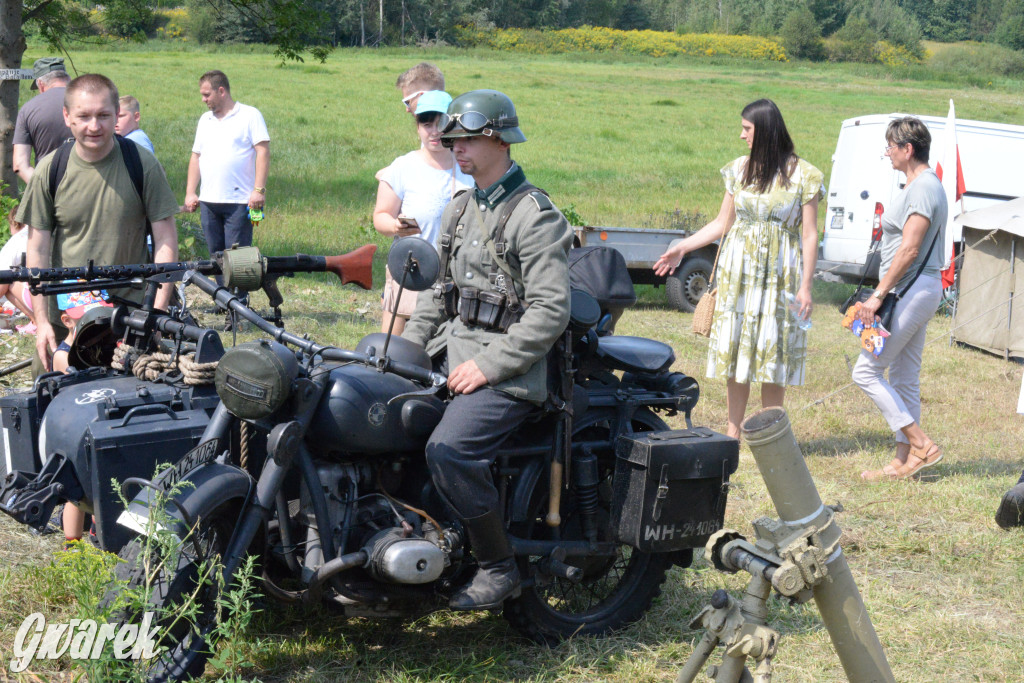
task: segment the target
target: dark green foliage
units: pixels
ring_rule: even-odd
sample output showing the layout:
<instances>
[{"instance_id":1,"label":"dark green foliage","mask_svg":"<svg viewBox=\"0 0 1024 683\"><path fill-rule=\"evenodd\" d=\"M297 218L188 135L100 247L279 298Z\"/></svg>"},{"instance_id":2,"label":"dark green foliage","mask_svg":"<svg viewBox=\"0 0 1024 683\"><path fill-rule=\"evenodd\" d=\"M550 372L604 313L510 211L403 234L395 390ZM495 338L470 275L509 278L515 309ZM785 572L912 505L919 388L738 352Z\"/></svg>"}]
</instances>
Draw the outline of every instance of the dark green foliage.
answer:
<instances>
[{"instance_id":1,"label":"dark green foliage","mask_svg":"<svg viewBox=\"0 0 1024 683\"><path fill-rule=\"evenodd\" d=\"M103 14L103 22L108 32L115 36L130 39L144 41L147 33L154 28L154 14L151 3L140 0L107 0Z\"/></svg>"},{"instance_id":2,"label":"dark green foliage","mask_svg":"<svg viewBox=\"0 0 1024 683\"><path fill-rule=\"evenodd\" d=\"M807 6L818 23L822 35L831 35L841 28L846 21L848 12L847 3L843 0L807 0Z\"/></svg>"},{"instance_id":3,"label":"dark green foliage","mask_svg":"<svg viewBox=\"0 0 1024 683\"><path fill-rule=\"evenodd\" d=\"M615 27L622 30L643 30L651 28L651 18L650 13L646 6L638 0L629 0L623 7Z\"/></svg>"},{"instance_id":4,"label":"dark green foliage","mask_svg":"<svg viewBox=\"0 0 1024 683\"><path fill-rule=\"evenodd\" d=\"M878 33L882 39L907 49L910 53L919 58L924 56L924 49L920 42L923 36L920 24L913 14L902 7L894 0L854 0L849 15L864 19L872 29Z\"/></svg>"},{"instance_id":5,"label":"dark green foliage","mask_svg":"<svg viewBox=\"0 0 1024 683\"><path fill-rule=\"evenodd\" d=\"M803 59L816 60L823 59L825 53L819 26L810 10L805 6L801 6L790 12L783 23L780 34L783 44L789 56Z\"/></svg>"},{"instance_id":6,"label":"dark green foliage","mask_svg":"<svg viewBox=\"0 0 1024 683\"><path fill-rule=\"evenodd\" d=\"M1016 50L1024 50L1024 0L1006 0L1004 5L1001 19L995 31L995 41L1004 46Z\"/></svg>"},{"instance_id":7,"label":"dark green foliage","mask_svg":"<svg viewBox=\"0 0 1024 683\"><path fill-rule=\"evenodd\" d=\"M854 16L848 18L843 27L825 43L829 61L851 61L868 63L874 60L875 45L881 37L870 27L866 20L860 17Z\"/></svg>"}]
</instances>

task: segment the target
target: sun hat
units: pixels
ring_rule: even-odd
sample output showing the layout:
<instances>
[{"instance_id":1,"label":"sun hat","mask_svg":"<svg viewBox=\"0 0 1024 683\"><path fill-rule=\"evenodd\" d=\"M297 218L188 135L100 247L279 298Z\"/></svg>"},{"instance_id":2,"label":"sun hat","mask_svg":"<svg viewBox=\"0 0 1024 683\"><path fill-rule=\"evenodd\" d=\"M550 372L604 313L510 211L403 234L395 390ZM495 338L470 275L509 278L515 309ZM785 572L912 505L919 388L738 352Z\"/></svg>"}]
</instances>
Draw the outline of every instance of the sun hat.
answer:
<instances>
[{"instance_id":1,"label":"sun hat","mask_svg":"<svg viewBox=\"0 0 1024 683\"><path fill-rule=\"evenodd\" d=\"M106 301L107 294L105 290L94 291L74 292L57 295L57 304L59 309L67 313L70 318L78 320L89 310L100 307L114 307Z\"/></svg>"},{"instance_id":2,"label":"sun hat","mask_svg":"<svg viewBox=\"0 0 1024 683\"><path fill-rule=\"evenodd\" d=\"M453 98L447 92L439 90L433 90L423 93L418 99L416 108L414 113L417 114L432 112L445 113Z\"/></svg>"}]
</instances>

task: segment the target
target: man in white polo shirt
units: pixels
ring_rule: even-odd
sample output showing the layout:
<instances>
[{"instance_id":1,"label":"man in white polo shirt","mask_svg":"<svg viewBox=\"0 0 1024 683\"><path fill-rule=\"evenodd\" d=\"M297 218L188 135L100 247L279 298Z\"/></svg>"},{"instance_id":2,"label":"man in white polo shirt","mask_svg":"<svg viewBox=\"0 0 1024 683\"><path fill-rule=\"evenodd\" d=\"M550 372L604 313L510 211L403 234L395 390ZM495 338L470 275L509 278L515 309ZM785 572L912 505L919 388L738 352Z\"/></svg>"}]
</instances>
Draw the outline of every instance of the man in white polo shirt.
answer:
<instances>
[{"instance_id":1,"label":"man in white polo shirt","mask_svg":"<svg viewBox=\"0 0 1024 683\"><path fill-rule=\"evenodd\" d=\"M185 209L192 212L200 208L202 225L211 254L236 244L251 246L253 230L249 215L249 209L263 210L269 166L269 136L262 114L255 108L232 100L227 76L218 69L202 74L199 80L201 98L210 111L200 117L187 174ZM202 178L201 192L195 192Z\"/></svg>"}]
</instances>

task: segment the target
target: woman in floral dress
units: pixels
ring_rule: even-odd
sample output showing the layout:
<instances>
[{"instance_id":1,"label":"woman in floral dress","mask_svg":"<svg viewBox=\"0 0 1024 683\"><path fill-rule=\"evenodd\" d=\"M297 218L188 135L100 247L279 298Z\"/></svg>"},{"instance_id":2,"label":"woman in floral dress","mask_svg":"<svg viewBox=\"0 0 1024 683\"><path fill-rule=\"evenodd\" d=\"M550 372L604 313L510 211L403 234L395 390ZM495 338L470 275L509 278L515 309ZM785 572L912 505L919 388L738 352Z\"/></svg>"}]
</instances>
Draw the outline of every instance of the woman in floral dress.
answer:
<instances>
[{"instance_id":1,"label":"woman in floral dress","mask_svg":"<svg viewBox=\"0 0 1024 683\"><path fill-rule=\"evenodd\" d=\"M722 239L715 282L718 292L708 354L707 378L723 377L727 379L728 435L739 439L752 381L761 383L762 406L782 406L786 385L801 385L804 380L807 332L798 326L797 315L809 319L812 308L811 285L816 263L818 237L817 224L818 201L825 196L822 172L794 154L794 147L778 107L770 100L762 99L749 104L742 110L741 137L748 145L751 154L734 160L721 170L726 190L718 216L700 230L669 248L653 266L658 276L673 273L685 254ZM790 312L787 293L795 297L798 313Z\"/></svg>"}]
</instances>

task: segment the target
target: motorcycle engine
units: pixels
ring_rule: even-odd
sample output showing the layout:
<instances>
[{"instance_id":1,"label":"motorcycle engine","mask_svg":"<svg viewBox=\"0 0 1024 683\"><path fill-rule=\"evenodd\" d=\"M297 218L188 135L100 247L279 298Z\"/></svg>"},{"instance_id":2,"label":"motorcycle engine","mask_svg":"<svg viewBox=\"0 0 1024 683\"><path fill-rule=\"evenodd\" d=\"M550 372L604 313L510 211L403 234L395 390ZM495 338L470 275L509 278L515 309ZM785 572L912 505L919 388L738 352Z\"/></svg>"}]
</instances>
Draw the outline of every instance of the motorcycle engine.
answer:
<instances>
[{"instance_id":1,"label":"motorcycle engine","mask_svg":"<svg viewBox=\"0 0 1024 683\"><path fill-rule=\"evenodd\" d=\"M437 580L441 575L448 564L448 556L446 552L430 541L420 537L407 537L404 528L392 528L381 532L372 538L365 548L369 556L366 568L374 578L400 584L424 584Z\"/></svg>"},{"instance_id":2,"label":"motorcycle engine","mask_svg":"<svg viewBox=\"0 0 1024 683\"><path fill-rule=\"evenodd\" d=\"M379 492L371 493L363 491L376 489L374 471L370 468L348 464L342 465L320 461L317 465L317 472L327 504L331 525L330 533L335 540L335 547L346 553L362 547L369 559L363 568L376 580L400 584L426 584L437 580L451 564L451 559L462 547L461 537L455 529L438 530L434 523L403 507L401 503ZM302 517L309 526L305 561L306 571L313 571L323 563L310 494L303 488L301 502Z\"/></svg>"}]
</instances>

